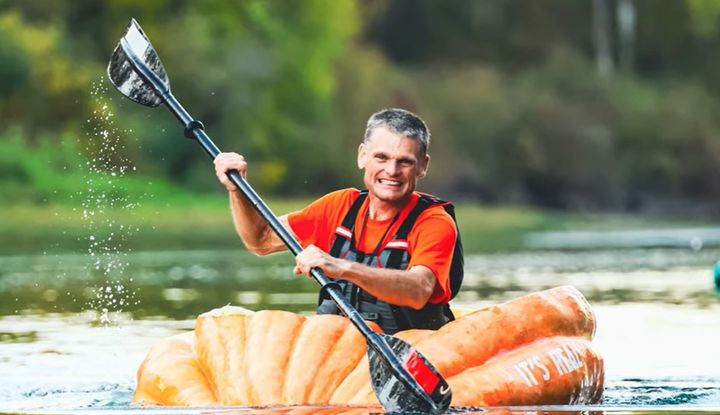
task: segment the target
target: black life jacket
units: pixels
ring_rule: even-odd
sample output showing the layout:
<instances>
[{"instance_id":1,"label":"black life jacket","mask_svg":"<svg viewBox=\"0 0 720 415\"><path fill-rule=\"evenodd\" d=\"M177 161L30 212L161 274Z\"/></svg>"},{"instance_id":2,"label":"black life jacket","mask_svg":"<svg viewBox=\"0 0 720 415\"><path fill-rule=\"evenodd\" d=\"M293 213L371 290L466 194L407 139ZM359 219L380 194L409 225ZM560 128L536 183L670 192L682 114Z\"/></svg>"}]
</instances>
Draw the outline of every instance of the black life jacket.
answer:
<instances>
[{"instance_id":1,"label":"black life jacket","mask_svg":"<svg viewBox=\"0 0 720 415\"><path fill-rule=\"evenodd\" d=\"M453 204L427 194L420 194L420 198L398 229L396 233L378 254L361 252L355 247L353 231L357 215L368 194L367 189L360 192L338 228L329 255L351 261L363 263L369 266L405 270L410 261L407 238L420 214L430 206L441 205L456 223ZM346 298L360 313L364 319L375 322L388 334L412 328L437 329L448 322L455 320L448 303L436 304L427 303L420 311L409 307L393 305L380 300L348 281L338 279L337 282ZM450 272L451 298L455 297L461 286L464 272L463 267L464 262L462 244L458 230ZM325 292L321 290L317 314L340 314L339 309Z\"/></svg>"}]
</instances>

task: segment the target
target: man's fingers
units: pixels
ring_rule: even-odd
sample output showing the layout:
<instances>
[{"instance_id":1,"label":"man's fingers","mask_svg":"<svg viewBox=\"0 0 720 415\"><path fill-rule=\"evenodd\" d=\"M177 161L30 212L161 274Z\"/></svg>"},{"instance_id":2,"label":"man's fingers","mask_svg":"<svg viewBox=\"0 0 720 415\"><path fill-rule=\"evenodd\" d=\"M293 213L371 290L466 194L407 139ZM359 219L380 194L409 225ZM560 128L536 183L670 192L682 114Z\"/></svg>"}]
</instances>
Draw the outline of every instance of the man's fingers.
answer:
<instances>
[{"instance_id":1,"label":"man's fingers","mask_svg":"<svg viewBox=\"0 0 720 415\"><path fill-rule=\"evenodd\" d=\"M319 268L327 277L334 278L341 274L342 272L337 260L314 245L310 245L296 256L296 267L305 275L310 276L311 269L315 267Z\"/></svg>"},{"instance_id":2,"label":"man's fingers","mask_svg":"<svg viewBox=\"0 0 720 415\"><path fill-rule=\"evenodd\" d=\"M243 156L239 154L235 153L221 153L213 160L217 171L222 172L226 172L233 169L238 171L242 173L245 173L247 169L247 164Z\"/></svg>"},{"instance_id":3,"label":"man's fingers","mask_svg":"<svg viewBox=\"0 0 720 415\"><path fill-rule=\"evenodd\" d=\"M214 159L215 171L219 181L226 187L228 191L237 191L236 187L233 183L227 176L227 172L231 170L236 170L240 173L242 177L246 177L247 171L247 163L242 155L235 153L221 153Z\"/></svg>"},{"instance_id":4,"label":"man's fingers","mask_svg":"<svg viewBox=\"0 0 720 415\"><path fill-rule=\"evenodd\" d=\"M237 189L227 176L225 172L216 172L216 175L221 183L225 186L228 191L236 191Z\"/></svg>"},{"instance_id":5,"label":"man's fingers","mask_svg":"<svg viewBox=\"0 0 720 415\"><path fill-rule=\"evenodd\" d=\"M306 272L299 266L296 265L293 269L293 273L296 275L304 275L309 278L311 278L310 272L310 268L309 267L307 272Z\"/></svg>"},{"instance_id":6,"label":"man's fingers","mask_svg":"<svg viewBox=\"0 0 720 415\"><path fill-rule=\"evenodd\" d=\"M298 254L295 259L296 260L296 264L294 272L298 275L303 274L309 276L310 270L313 266L318 266L317 262L316 255L313 248L315 248L312 244Z\"/></svg>"}]
</instances>

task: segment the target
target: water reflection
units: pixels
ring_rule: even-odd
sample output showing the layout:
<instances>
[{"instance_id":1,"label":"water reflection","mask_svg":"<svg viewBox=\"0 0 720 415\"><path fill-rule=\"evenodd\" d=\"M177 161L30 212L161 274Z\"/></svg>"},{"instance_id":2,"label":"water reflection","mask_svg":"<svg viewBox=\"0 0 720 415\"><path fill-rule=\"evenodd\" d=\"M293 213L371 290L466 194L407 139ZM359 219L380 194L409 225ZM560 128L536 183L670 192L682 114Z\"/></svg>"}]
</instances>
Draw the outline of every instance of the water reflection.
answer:
<instances>
[{"instance_id":1,"label":"water reflection","mask_svg":"<svg viewBox=\"0 0 720 415\"><path fill-rule=\"evenodd\" d=\"M189 252L134 253L128 255L126 268L106 275L87 268L87 255L59 255L0 257L0 316L22 313L39 314L48 312L73 313L92 308L98 287L108 286L108 281L118 281L116 291L133 292L133 302L111 304L113 312L129 312L133 318L140 319L160 316L175 319L193 318L204 311L230 303L254 309L285 309L299 312L311 310L310 294L316 292L316 285L312 281L292 275L290 254L258 258L244 251L193 251ZM274 293L308 293L303 297L292 296L279 297Z\"/></svg>"},{"instance_id":2,"label":"water reflection","mask_svg":"<svg viewBox=\"0 0 720 415\"><path fill-rule=\"evenodd\" d=\"M288 253L259 258L244 251L184 251L180 252L146 252L125 254L125 268L108 273L97 273L91 268L86 255L55 255L0 257L0 316L23 313L40 314L49 312L74 313L96 308L97 290L111 286L118 302L103 302L112 312L127 312L137 319L162 316L173 319L193 318L200 313L227 304L232 304L254 309L280 309L308 313L314 309L318 287L314 281L292 275L292 259ZM530 292L565 284L576 286L593 303L660 302L674 304L690 304L707 307L718 302L718 294L713 290L712 267L720 256L720 250L622 250L624 251L526 253L470 256L466 259L466 275L463 289L454 303L475 306L503 301ZM123 299L122 292L132 293L132 298Z\"/></svg>"}]
</instances>

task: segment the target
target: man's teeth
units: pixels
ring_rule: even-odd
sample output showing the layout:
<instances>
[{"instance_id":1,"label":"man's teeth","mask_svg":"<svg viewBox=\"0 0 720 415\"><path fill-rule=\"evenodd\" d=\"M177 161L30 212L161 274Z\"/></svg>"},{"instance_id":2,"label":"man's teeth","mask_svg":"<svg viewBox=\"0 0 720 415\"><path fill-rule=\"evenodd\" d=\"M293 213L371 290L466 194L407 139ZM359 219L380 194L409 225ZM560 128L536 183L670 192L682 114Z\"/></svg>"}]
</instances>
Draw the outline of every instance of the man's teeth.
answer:
<instances>
[{"instance_id":1,"label":"man's teeth","mask_svg":"<svg viewBox=\"0 0 720 415\"><path fill-rule=\"evenodd\" d=\"M400 185L400 182L398 181L382 179L379 179L379 182L382 184L395 185Z\"/></svg>"}]
</instances>

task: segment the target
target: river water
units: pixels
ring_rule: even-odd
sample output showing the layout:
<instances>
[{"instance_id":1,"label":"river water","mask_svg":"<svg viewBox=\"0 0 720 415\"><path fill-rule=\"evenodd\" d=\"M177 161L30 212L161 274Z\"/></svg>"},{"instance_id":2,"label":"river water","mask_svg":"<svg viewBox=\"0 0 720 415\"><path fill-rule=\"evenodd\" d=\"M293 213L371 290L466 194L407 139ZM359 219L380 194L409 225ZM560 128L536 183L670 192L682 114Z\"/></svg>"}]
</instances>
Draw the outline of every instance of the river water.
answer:
<instances>
[{"instance_id":1,"label":"river water","mask_svg":"<svg viewBox=\"0 0 720 415\"><path fill-rule=\"evenodd\" d=\"M317 289L316 283L291 274L292 259L287 253L259 259L243 251L185 251L118 254L113 269L101 271L92 257L85 255L49 255L0 257L0 411L62 411L128 408L135 383L134 373L151 345L157 340L193 327L195 315L230 303L253 309L282 309L311 314ZM720 408L720 297L713 288L712 266L720 257L720 250L703 249L698 251L679 250L642 250L557 252L553 251L467 256L465 287L452 304L462 307L473 307L505 301L527 293L559 285L573 285L581 291L593 305L598 320L595 344L606 361L606 389L603 407L627 407L699 409Z\"/></svg>"}]
</instances>

